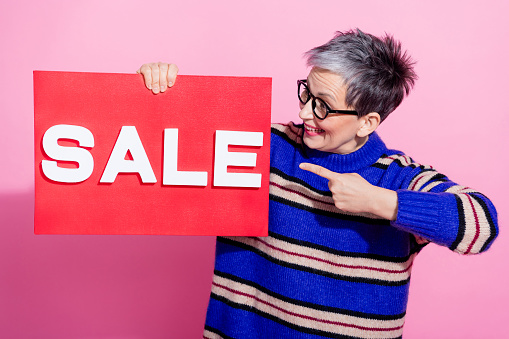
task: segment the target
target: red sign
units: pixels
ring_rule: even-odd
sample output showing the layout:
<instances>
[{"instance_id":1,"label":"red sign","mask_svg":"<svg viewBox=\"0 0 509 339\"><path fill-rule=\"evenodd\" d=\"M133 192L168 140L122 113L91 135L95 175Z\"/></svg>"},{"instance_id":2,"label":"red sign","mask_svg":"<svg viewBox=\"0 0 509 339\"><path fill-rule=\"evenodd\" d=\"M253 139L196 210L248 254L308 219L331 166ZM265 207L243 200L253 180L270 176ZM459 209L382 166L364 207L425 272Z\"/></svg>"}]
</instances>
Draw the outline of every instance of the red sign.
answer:
<instances>
[{"instance_id":1,"label":"red sign","mask_svg":"<svg viewBox=\"0 0 509 339\"><path fill-rule=\"evenodd\" d=\"M141 234L266 236L268 227L268 191L269 171L271 78L191 76L179 75L175 86L164 93L155 95L145 88L141 76L136 74L111 74L34 71L35 142L35 234Z\"/></svg>"}]
</instances>

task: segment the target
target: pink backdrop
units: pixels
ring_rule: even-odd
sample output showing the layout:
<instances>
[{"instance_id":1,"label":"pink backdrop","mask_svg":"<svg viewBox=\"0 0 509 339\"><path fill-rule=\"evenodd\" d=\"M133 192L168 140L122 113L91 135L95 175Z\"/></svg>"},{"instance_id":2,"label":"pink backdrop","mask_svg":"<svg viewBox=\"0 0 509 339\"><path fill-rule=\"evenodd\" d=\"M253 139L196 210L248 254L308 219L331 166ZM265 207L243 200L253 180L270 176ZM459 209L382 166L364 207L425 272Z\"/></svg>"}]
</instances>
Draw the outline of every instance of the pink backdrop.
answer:
<instances>
[{"instance_id":1,"label":"pink backdrop","mask_svg":"<svg viewBox=\"0 0 509 339\"><path fill-rule=\"evenodd\" d=\"M403 1L192 1L114 1L100 0L78 1L37 1L18 0L0 2L0 64L3 70L0 80L0 149L2 161L0 168L0 334L7 338L199 338L201 333L210 289L215 239L208 237L132 236L33 236L33 111L32 70L51 70L109 72L134 72L143 62L169 60L178 64L182 74L265 76L273 77L273 121L298 120L295 80L308 75L301 53L332 38L333 31L359 27L374 34L393 33L418 61L417 70L420 78L413 93L379 130L389 146L402 149L418 161L431 164L458 182L477 188L493 199L498 208L502 234L489 252L477 257L462 257L435 245L428 246L418 257L413 272L405 338L501 338L505 336L509 301L508 240L502 227L508 222L505 172L509 163L507 152L508 138L507 89L509 50L507 46L509 5L502 1L429 1L418 3Z\"/></svg>"}]
</instances>

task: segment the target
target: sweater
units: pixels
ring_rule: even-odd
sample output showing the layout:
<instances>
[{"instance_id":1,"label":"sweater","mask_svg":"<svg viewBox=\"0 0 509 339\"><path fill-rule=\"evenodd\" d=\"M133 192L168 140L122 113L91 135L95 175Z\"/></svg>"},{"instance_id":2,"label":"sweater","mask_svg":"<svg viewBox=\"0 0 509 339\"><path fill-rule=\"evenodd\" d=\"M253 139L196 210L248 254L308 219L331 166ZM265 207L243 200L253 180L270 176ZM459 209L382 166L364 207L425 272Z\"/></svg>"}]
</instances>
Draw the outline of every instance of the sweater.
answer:
<instances>
[{"instance_id":1,"label":"sweater","mask_svg":"<svg viewBox=\"0 0 509 339\"><path fill-rule=\"evenodd\" d=\"M470 188L458 185L431 167L416 163L408 156L399 151L388 149L376 133L371 134L364 146L352 153L344 155L308 149L302 142L303 125L273 124L271 139L271 163L269 209L269 237L218 237L212 287L203 338L293 338L401 338L407 305L410 276L414 258L427 243L433 242L463 254L473 254L487 251L498 233L496 210L490 200L480 193ZM335 207L326 179L297 167L303 162L313 163L339 173L358 173L371 184L396 191L398 198L398 212L396 221L382 220L373 215L347 213Z\"/></svg>"}]
</instances>

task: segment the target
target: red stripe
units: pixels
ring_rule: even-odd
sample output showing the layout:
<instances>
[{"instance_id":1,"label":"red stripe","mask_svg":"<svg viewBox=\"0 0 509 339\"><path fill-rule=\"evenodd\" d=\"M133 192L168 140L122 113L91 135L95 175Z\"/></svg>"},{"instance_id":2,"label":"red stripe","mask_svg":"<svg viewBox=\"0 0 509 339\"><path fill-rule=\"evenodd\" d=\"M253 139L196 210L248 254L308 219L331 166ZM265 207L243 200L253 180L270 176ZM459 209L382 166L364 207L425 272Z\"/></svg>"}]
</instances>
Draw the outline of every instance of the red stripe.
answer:
<instances>
[{"instance_id":1,"label":"red stripe","mask_svg":"<svg viewBox=\"0 0 509 339\"><path fill-rule=\"evenodd\" d=\"M311 200L329 205L334 206L335 206L334 203L326 202L306 195L306 194L296 191L275 183L271 181L270 184L286 191L287 191L291 192L308 199Z\"/></svg>"},{"instance_id":2,"label":"red stripe","mask_svg":"<svg viewBox=\"0 0 509 339\"><path fill-rule=\"evenodd\" d=\"M273 308L284 313L305 319L310 320L316 321L329 324L337 325L354 328L362 330L375 331L392 331L399 330L404 326L400 326L392 328L372 328L360 326L357 325L338 322L322 319L320 319L304 315L289 311L268 302L257 297L253 295L242 292L235 290L223 285L218 284L214 282L212 284L218 287L226 290L232 293L243 296L248 297Z\"/></svg>"},{"instance_id":3,"label":"red stripe","mask_svg":"<svg viewBox=\"0 0 509 339\"><path fill-rule=\"evenodd\" d=\"M408 271L412 266L412 262L405 270L391 270L379 268L370 267L366 266L354 266L336 263L323 259L303 254L288 251L275 246L268 243L264 241L259 238L254 238L254 240L258 241L269 247L273 249L287 254L305 258L330 264L334 266L347 268L354 269L363 269L370 270L387 273L403 273Z\"/></svg>"},{"instance_id":4,"label":"red stripe","mask_svg":"<svg viewBox=\"0 0 509 339\"><path fill-rule=\"evenodd\" d=\"M422 176L415 181L411 189L411 190L415 190L414 189L417 185L418 182L425 177L425 174L422 175Z\"/></svg>"},{"instance_id":5,"label":"red stripe","mask_svg":"<svg viewBox=\"0 0 509 339\"><path fill-rule=\"evenodd\" d=\"M480 227L478 218L475 207L470 196L467 194L465 194L468 199L469 202L473 211L474 216L476 225L476 233L473 240L464 254L469 254L474 244L477 240L480 234Z\"/></svg>"}]
</instances>

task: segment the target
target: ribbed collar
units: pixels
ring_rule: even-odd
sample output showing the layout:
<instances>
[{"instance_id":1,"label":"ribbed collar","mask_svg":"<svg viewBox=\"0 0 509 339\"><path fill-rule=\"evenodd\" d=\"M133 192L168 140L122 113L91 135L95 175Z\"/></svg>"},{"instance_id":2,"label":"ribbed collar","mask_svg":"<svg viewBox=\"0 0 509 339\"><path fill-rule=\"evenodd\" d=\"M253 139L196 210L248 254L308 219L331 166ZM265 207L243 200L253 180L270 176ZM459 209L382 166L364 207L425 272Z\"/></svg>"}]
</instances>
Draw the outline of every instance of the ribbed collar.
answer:
<instances>
[{"instance_id":1,"label":"ribbed collar","mask_svg":"<svg viewBox=\"0 0 509 339\"><path fill-rule=\"evenodd\" d=\"M386 146L376 132L373 132L369 137L367 142L362 147L356 151L348 154L340 154L320 151L311 149L304 145L304 154L314 163L334 171L346 173L349 172L354 172L375 163L387 150Z\"/></svg>"}]
</instances>

